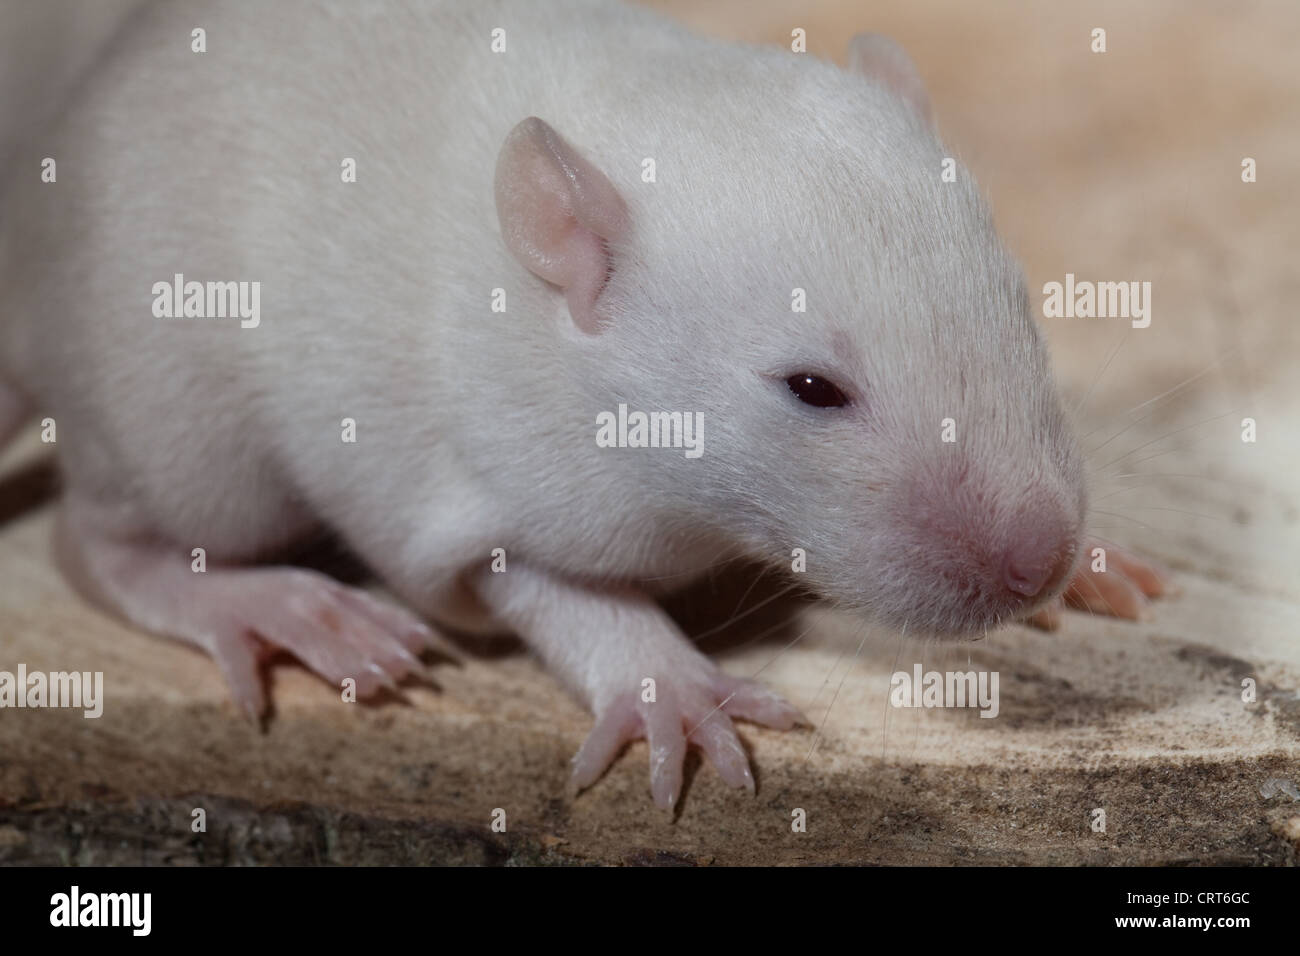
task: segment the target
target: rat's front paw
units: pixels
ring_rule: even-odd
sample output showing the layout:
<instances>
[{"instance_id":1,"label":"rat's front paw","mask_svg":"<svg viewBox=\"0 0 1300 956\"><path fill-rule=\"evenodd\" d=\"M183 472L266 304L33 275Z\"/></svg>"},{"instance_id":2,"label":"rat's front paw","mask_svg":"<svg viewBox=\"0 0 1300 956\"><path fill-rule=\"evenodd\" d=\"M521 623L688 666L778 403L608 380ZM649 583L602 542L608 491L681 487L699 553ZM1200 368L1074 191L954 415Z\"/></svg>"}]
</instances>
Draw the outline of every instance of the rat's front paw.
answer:
<instances>
[{"instance_id":1,"label":"rat's front paw","mask_svg":"<svg viewBox=\"0 0 1300 956\"><path fill-rule=\"evenodd\" d=\"M754 792L755 786L747 755L730 718L734 717L784 730L806 721L797 709L776 694L753 681L731 677L708 665L709 674L675 679L656 678L653 701L642 699L650 691L639 686L615 697L598 709L595 725L574 759L572 785L580 790L597 780L629 741L645 739L649 742L651 790L656 805L671 810L681 791L684 760L687 742L700 746L726 783Z\"/></svg>"},{"instance_id":2,"label":"rat's front paw","mask_svg":"<svg viewBox=\"0 0 1300 956\"><path fill-rule=\"evenodd\" d=\"M1084 561L1071 579L1063 595L1029 618L1029 623L1052 631L1059 626L1062 606L1067 605L1094 613L1136 620L1148 599L1164 594L1168 587L1168 572L1158 564L1117 548L1104 546L1095 541L1086 544ZM1106 571L1093 571L1093 549L1099 547L1105 549Z\"/></svg>"}]
</instances>

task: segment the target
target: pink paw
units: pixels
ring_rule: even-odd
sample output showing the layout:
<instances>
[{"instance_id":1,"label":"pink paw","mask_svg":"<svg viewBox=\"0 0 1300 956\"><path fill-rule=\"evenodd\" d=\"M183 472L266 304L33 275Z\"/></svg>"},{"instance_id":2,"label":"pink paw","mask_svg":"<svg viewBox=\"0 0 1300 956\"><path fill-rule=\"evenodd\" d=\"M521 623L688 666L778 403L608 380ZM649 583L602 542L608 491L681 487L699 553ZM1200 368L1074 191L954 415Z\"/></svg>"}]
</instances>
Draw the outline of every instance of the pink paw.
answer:
<instances>
[{"instance_id":1,"label":"pink paw","mask_svg":"<svg viewBox=\"0 0 1300 956\"><path fill-rule=\"evenodd\" d=\"M578 791L597 781L627 743L641 738L649 742L651 790L656 805L671 810L681 792L687 742L700 747L728 785L756 790L748 758L732 722L733 717L784 730L808 723L799 711L779 696L754 681L727 676L709 665L712 673L683 680L656 679L656 701L643 701L641 687L623 693L599 710L594 727L573 760L572 784Z\"/></svg>"},{"instance_id":2,"label":"pink paw","mask_svg":"<svg viewBox=\"0 0 1300 956\"><path fill-rule=\"evenodd\" d=\"M340 689L345 679L354 679L358 698L370 696L383 687L394 688L397 680L423 667L417 655L434 644L434 632L408 612L316 572L287 568L234 572L223 582L213 581L213 599L225 601L224 617L210 648L240 706L255 718L265 711L266 702L258 663L273 647L290 652L312 670Z\"/></svg>"},{"instance_id":3,"label":"pink paw","mask_svg":"<svg viewBox=\"0 0 1300 956\"><path fill-rule=\"evenodd\" d=\"M1092 541L1086 544L1083 561L1062 595L1028 619L1030 623L1052 631L1059 626L1063 607L1067 605L1095 613L1133 620L1138 618L1148 599L1164 594L1168 588L1169 574L1159 564L1114 547ZM1105 547L1107 568L1105 572L1091 571L1091 554L1094 547Z\"/></svg>"}]
</instances>

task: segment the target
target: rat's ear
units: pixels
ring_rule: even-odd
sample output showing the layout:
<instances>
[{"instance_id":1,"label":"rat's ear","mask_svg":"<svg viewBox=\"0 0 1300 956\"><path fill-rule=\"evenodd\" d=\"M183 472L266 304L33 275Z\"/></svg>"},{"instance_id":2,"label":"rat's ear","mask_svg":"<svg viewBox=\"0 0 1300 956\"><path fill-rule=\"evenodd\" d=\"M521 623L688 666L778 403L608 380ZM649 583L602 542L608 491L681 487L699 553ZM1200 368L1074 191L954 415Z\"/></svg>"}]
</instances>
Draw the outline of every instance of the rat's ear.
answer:
<instances>
[{"instance_id":1,"label":"rat's ear","mask_svg":"<svg viewBox=\"0 0 1300 956\"><path fill-rule=\"evenodd\" d=\"M864 33L855 36L850 42L846 66L851 71L881 82L900 96L917 110L928 121L932 118L929 98L915 64L904 50L893 40L883 35Z\"/></svg>"},{"instance_id":2,"label":"rat's ear","mask_svg":"<svg viewBox=\"0 0 1300 956\"><path fill-rule=\"evenodd\" d=\"M511 129L499 154L495 174L495 202L504 241L517 260L536 275L564 290L574 322L587 333L599 332L599 320L594 311L595 302L603 288L611 265L607 244L623 234L628 224L626 207L612 183L544 121L530 116Z\"/></svg>"}]
</instances>

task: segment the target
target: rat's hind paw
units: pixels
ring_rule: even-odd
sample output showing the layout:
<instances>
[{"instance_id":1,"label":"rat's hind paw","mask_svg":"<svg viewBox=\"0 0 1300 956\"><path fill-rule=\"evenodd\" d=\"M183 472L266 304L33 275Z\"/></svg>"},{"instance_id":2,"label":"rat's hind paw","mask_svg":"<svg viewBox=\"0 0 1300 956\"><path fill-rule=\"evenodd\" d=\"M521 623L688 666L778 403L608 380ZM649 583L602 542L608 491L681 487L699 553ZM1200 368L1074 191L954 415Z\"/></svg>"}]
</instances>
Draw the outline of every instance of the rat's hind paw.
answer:
<instances>
[{"instance_id":1,"label":"rat's hind paw","mask_svg":"<svg viewBox=\"0 0 1300 956\"><path fill-rule=\"evenodd\" d=\"M431 631L407 611L315 572L288 567L234 572L243 575L239 592L231 603L231 616L224 631L234 634L254 633L263 643L287 651L337 687L347 678L354 679L358 697L368 697L384 687L395 688L397 680L423 668L417 654L429 644ZM212 650L222 663L220 645Z\"/></svg>"},{"instance_id":2,"label":"rat's hind paw","mask_svg":"<svg viewBox=\"0 0 1300 956\"><path fill-rule=\"evenodd\" d=\"M643 701L640 688L623 694L599 711L594 727L573 761L572 786L579 791L599 778L626 744L639 738L649 742L651 789L655 804L668 810L674 806L682 789L683 763L688 742L701 748L727 784L756 791L749 759L732 723L731 716L783 730L808 721L791 704L755 682L727 676L716 670L702 680L694 678L679 682L656 681L656 701Z\"/></svg>"},{"instance_id":3,"label":"rat's hind paw","mask_svg":"<svg viewBox=\"0 0 1300 956\"><path fill-rule=\"evenodd\" d=\"M1027 619L1029 623L1047 630L1055 630L1060 624L1062 606L1067 605L1099 614L1137 620L1148 599L1160 596L1168 591L1169 573L1159 564L1114 547L1105 547L1092 540L1086 545L1084 561L1071 579L1062 597L1058 598ZM1106 571L1094 571L1092 553L1097 546L1105 549Z\"/></svg>"},{"instance_id":4,"label":"rat's hind paw","mask_svg":"<svg viewBox=\"0 0 1300 956\"><path fill-rule=\"evenodd\" d=\"M433 631L408 612L316 572L290 567L209 567L200 573L191 567L190 549L109 526L97 504L71 495L63 502L56 527L56 551L70 581L91 601L148 630L195 644L209 652L219 665L238 704L253 716L262 714L266 704L259 662L273 648L285 649L337 687L347 678L354 678L357 696L365 697L423 667L416 655L434 643Z\"/></svg>"},{"instance_id":5,"label":"rat's hind paw","mask_svg":"<svg viewBox=\"0 0 1300 956\"><path fill-rule=\"evenodd\" d=\"M210 652L225 677L236 703L254 720L265 712L266 702L260 670L261 661L277 650L287 651L320 676L341 689L343 680L353 678L358 699L368 697L423 667L417 655L431 644L432 632L408 612L311 570L284 568L211 570L191 594L185 618L161 629L181 638L198 631L194 640Z\"/></svg>"}]
</instances>

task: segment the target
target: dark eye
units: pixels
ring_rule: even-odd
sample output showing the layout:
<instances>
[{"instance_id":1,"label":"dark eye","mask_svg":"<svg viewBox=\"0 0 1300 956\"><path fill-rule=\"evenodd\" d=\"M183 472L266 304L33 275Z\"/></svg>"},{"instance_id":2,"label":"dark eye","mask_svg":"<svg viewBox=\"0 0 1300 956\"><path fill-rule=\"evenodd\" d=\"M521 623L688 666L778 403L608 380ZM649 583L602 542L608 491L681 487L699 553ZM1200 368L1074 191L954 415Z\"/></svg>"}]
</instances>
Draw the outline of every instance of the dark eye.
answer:
<instances>
[{"instance_id":1,"label":"dark eye","mask_svg":"<svg viewBox=\"0 0 1300 956\"><path fill-rule=\"evenodd\" d=\"M841 407L849 404L849 399L838 387L826 379L806 373L799 373L789 377L786 382L791 391L800 401L812 406L822 408Z\"/></svg>"}]
</instances>

